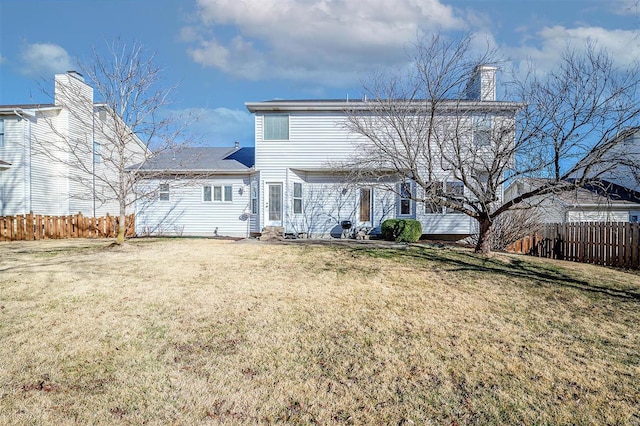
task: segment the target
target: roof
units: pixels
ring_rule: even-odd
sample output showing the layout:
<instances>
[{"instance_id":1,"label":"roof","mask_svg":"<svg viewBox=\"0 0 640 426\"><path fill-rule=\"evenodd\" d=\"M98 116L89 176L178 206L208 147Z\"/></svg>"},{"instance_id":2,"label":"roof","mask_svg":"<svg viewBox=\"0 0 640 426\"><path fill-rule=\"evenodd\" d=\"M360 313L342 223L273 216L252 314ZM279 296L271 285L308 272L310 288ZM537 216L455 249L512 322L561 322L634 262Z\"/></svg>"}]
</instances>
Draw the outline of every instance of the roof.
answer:
<instances>
[{"instance_id":1,"label":"roof","mask_svg":"<svg viewBox=\"0 0 640 426\"><path fill-rule=\"evenodd\" d=\"M255 165L255 149L252 147L234 148L224 147L190 147L183 148L175 152L168 152L157 155L145 163L134 168L141 171L193 172L208 173L217 172L219 173L224 172L233 173L249 171Z\"/></svg>"},{"instance_id":2,"label":"roof","mask_svg":"<svg viewBox=\"0 0 640 426\"><path fill-rule=\"evenodd\" d=\"M0 160L0 168L11 166L11 163L6 162L2 160Z\"/></svg>"},{"instance_id":3,"label":"roof","mask_svg":"<svg viewBox=\"0 0 640 426\"><path fill-rule=\"evenodd\" d=\"M308 100L271 100L260 102L246 102L245 105L250 112L261 112L266 111L270 112L285 111L335 111L356 110L365 111L370 110L386 100L348 99L312 99ZM517 102L503 101L452 100L443 100L443 104L458 107L497 110L507 110L514 111L521 108L525 105ZM423 105L426 100L403 100L399 99L398 102L410 105Z\"/></svg>"},{"instance_id":4,"label":"roof","mask_svg":"<svg viewBox=\"0 0 640 426\"><path fill-rule=\"evenodd\" d=\"M555 199L565 204L573 206L609 206L614 205L623 206L635 206L640 205L640 193L608 181L604 180L595 180L581 188L550 194ZM552 179L538 178L521 178L520 180L536 186L540 186L547 182L553 181ZM517 183L516 180L512 185ZM570 183L570 180L566 182Z\"/></svg>"}]
</instances>

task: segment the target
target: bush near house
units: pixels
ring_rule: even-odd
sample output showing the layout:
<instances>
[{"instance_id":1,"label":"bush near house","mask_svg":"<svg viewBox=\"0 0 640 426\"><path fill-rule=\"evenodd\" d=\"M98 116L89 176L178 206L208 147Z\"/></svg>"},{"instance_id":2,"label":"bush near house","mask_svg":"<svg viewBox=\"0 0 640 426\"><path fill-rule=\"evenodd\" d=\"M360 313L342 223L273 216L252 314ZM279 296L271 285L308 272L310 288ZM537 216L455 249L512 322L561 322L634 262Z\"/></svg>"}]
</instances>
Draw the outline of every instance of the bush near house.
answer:
<instances>
[{"instance_id":1,"label":"bush near house","mask_svg":"<svg viewBox=\"0 0 640 426\"><path fill-rule=\"evenodd\" d=\"M415 242L419 240L422 234L422 230L420 222L418 220L410 219L387 219L382 223L381 228L382 235L385 240L401 242Z\"/></svg>"}]
</instances>

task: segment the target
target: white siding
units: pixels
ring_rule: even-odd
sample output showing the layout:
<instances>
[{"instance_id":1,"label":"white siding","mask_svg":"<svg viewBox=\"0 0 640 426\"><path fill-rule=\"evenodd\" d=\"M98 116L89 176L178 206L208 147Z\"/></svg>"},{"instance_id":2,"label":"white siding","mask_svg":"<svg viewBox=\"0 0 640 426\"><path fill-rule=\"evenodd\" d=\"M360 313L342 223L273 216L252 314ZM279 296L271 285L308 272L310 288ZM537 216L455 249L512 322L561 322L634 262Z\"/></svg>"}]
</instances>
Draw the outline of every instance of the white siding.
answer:
<instances>
[{"instance_id":1,"label":"white siding","mask_svg":"<svg viewBox=\"0 0 640 426\"><path fill-rule=\"evenodd\" d=\"M204 179L190 182L183 179L163 181L154 179L142 182L141 185L148 187L156 187L162 183L168 183L170 187L169 200L149 199L138 201L136 208L136 231L139 236L150 235L219 236L246 237L250 229L249 211L250 189L250 176L241 177L231 176L219 176L211 179ZM232 186L232 202L216 201L207 202L203 201L203 189L204 185L215 186Z\"/></svg>"}]
</instances>

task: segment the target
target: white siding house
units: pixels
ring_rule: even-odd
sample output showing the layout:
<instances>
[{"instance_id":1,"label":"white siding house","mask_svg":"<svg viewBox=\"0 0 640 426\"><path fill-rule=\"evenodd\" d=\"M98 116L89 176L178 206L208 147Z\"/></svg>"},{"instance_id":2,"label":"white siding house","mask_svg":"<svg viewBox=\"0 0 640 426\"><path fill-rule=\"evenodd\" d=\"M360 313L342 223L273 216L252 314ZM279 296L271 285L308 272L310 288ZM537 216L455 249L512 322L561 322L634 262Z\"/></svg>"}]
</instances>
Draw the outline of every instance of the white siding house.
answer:
<instances>
[{"instance_id":1,"label":"white siding house","mask_svg":"<svg viewBox=\"0 0 640 426\"><path fill-rule=\"evenodd\" d=\"M110 135L103 133L95 123L105 118L100 112L106 107L93 101L93 90L77 72L55 75L55 95L53 104L41 105L0 105L0 212L0 216L24 214L65 215L81 213L87 216L102 216L107 213L118 215L118 203L112 198L105 202L105 187L99 183L101 179L93 179L93 175L106 176L112 181L117 179L118 173L100 160L100 154L95 147L108 144ZM132 140L133 160L139 162L144 156L145 147L136 140Z\"/></svg>"},{"instance_id":2,"label":"white siding house","mask_svg":"<svg viewBox=\"0 0 640 426\"><path fill-rule=\"evenodd\" d=\"M599 181L571 191L534 197L524 202L532 209L532 214L537 214L541 223L599 222L640 222L640 193L611 182ZM522 178L510 184L505 191L505 198L509 200L540 186L544 183L542 179Z\"/></svg>"},{"instance_id":3,"label":"white siding house","mask_svg":"<svg viewBox=\"0 0 640 426\"><path fill-rule=\"evenodd\" d=\"M361 181L355 183L346 177L347 172L340 165L360 154L364 139L349 129L347 125L349 111L370 111L371 103L364 100L276 100L263 102L249 102L244 105L255 115L255 167L259 174L260 200L257 219L253 231L260 232L265 226L283 226L287 233L321 237L339 233L341 221L349 220L357 228L377 229L385 219L399 217L414 218L421 222L424 235L464 238L474 232L475 220L466 215L440 208L433 209L415 200L421 198L416 185L410 181L401 187L399 177L390 175L385 183ZM468 89L471 98L466 101L465 107L486 116L495 113L499 120L512 120L519 105L495 101L495 67L479 67ZM452 190L466 191L460 182L454 181L450 172L442 170L438 174L438 180ZM412 199L401 196L406 190L412 194ZM473 153L482 156L481 149ZM396 191L388 190L395 184ZM452 101L452 106L460 104Z\"/></svg>"}]
</instances>

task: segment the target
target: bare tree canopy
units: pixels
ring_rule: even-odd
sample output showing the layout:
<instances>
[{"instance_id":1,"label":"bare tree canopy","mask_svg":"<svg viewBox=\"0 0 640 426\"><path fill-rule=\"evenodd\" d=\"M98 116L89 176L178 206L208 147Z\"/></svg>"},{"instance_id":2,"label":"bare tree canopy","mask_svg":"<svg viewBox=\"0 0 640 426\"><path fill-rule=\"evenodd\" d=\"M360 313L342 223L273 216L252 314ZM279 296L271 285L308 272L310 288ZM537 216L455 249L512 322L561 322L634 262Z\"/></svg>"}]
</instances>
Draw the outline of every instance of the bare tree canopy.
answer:
<instances>
[{"instance_id":1,"label":"bare tree canopy","mask_svg":"<svg viewBox=\"0 0 640 426\"><path fill-rule=\"evenodd\" d=\"M510 101L496 101L495 71L500 63L495 51L487 47L481 54L472 48L472 35L451 39L435 35L417 42L411 69L404 74L378 75L365 88L368 98L365 106L348 111L348 128L358 136L361 147L358 156L350 159L345 166L352 170L355 180L369 179L393 174L416 185L410 197L434 211L445 209L466 214L477 221L479 234L476 251L489 252L491 235L496 218L538 196L573 189L594 181L620 164L634 165L619 136L638 123L640 116L639 65L618 69L608 53L590 44L582 50L567 49L555 69L543 75L532 72L512 83ZM511 200L503 200L503 189L506 183L522 177L546 177L539 186ZM389 184L388 189L397 192L403 187Z\"/></svg>"},{"instance_id":2,"label":"bare tree canopy","mask_svg":"<svg viewBox=\"0 0 640 426\"><path fill-rule=\"evenodd\" d=\"M72 131L57 134L60 151L55 151L41 143L41 152L68 166L70 179L77 185L86 186L85 197L100 205L113 204L117 206L121 226L127 211L139 198L153 195L136 184L140 176L137 169L158 154L179 149L191 143L186 133L186 127L194 120L190 117L177 116L170 113L171 99L175 86L167 86L163 81L163 68L155 64L155 55L147 53L140 43L127 44L119 39L107 44L106 54L102 54L95 47L89 60L79 63L80 73L73 72L56 76L55 96L56 104L64 108L69 117L69 127ZM119 228L118 241L124 241L124 227ZM156 187L148 191L157 191Z\"/></svg>"}]
</instances>

